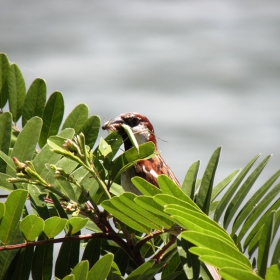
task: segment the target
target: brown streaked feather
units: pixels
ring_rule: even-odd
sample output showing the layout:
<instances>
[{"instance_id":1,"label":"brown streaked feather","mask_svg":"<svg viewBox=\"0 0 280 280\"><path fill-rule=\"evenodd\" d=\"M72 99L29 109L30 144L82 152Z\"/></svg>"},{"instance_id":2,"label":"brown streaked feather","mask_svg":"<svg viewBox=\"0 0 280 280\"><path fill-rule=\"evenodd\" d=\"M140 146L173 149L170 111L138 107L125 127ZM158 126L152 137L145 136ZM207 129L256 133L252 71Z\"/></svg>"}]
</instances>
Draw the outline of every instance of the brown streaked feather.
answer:
<instances>
[{"instance_id":1,"label":"brown streaked feather","mask_svg":"<svg viewBox=\"0 0 280 280\"><path fill-rule=\"evenodd\" d=\"M157 177L157 176L162 174L166 175L174 181L174 183L181 187L179 182L170 168L169 168L160 154L159 154L147 160L141 160L137 163L134 165L135 173L139 176L145 179L152 184L156 185L158 188Z\"/></svg>"}]
</instances>

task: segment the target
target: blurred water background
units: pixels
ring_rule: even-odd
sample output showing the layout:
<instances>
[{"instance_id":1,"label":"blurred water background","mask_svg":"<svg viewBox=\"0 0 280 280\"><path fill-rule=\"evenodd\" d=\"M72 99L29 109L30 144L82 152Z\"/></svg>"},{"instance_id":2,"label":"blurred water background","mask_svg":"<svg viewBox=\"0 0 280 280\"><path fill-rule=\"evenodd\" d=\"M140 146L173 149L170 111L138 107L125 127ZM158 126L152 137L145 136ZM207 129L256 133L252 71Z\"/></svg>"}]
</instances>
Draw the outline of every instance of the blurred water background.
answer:
<instances>
[{"instance_id":1,"label":"blurred water background","mask_svg":"<svg viewBox=\"0 0 280 280\"><path fill-rule=\"evenodd\" d=\"M46 79L49 95L56 90L60 90L65 97L66 115L79 103L86 103L89 107L90 113L98 115L105 121L122 113L132 111L140 112L148 117L154 125L157 136L168 142L158 140L162 154L181 182L189 165L200 158L203 171L215 147L222 145L223 151L217 176L220 180L236 168L241 168L255 155L261 152L263 156L274 154L266 170L270 175L280 167L280 27L280 8L279 1L269 0L264 2L260 0L248 1L187 1L183 0L171 1L130 1L126 0L106 1L4 1L0 0L0 51L7 53L9 59L19 65L26 80L27 89L37 76ZM107 135L102 131L101 136Z\"/></svg>"},{"instance_id":2,"label":"blurred water background","mask_svg":"<svg viewBox=\"0 0 280 280\"><path fill-rule=\"evenodd\" d=\"M163 156L182 183L188 167L196 160L201 159L203 171L214 149L222 144L223 150L217 174L217 183L235 169L243 167L252 157L261 152L263 157L269 154L274 154L257 185L270 177L280 166L280 4L277 0L219 1L198 0L194 1L179 0L171 1L148 0L140 1L117 0L111 1L53 1L6 1L0 0L0 51L6 53L10 60L18 64L26 80L27 89L36 76L46 79L49 96L54 90L60 90L65 97L66 115L79 103L87 103L91 114L99 115L104 122L124 112L135 111L146 115L154 125L157 136L165 141L157 140ZM101 131L100 136L105 137L106 133Z\"/></svg>"}]
</instances>

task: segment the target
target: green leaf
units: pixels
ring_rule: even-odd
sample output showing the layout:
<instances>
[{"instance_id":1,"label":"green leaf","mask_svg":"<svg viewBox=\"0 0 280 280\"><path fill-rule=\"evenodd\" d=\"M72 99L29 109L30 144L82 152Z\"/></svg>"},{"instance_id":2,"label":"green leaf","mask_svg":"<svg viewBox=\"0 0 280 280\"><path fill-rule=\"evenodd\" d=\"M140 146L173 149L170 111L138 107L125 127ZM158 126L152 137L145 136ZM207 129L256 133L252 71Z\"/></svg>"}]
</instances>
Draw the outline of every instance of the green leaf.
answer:
<instances>
[{"instance_id":1,"label":"green leaf","mask_svg":"<svg viewBox=\"0 0 280 280\"><path fill-rule=\"evenodd\" d=\"M162 190L163 194L159 194L154 197L153 197L156 202L161 205L164 206L167 204L172 204L172 203L187 207L194 210L201 212L200 208L195 204L193 200L180 189L173 181L173 180L165 175L159 175L157 179L158 179L158 183L161 190Z\"/></svg>"},{"instance_id":2,"label":"green leaf","mask_svg":"<svg viewBox=\"0 0 280 280\"><path fill-rule=\"evenodd\" d=\"M91 149L95 143L98 136L99 131L100 127L100 119L98 116L92 115L94 116L89 117L83 124L79 131L78 130L78 134L82 132L84 135L86 140L85 141L86 145L88 145Z\"/></svg>"},{"instance_id":3,"label":"green leaf","mask_svg":"<svg viewBox=\"0 0 280 280\"><path fill-rule=\"evenodd\" d=\"M81 167L77 169L72 173L71 174L80 185L80 186L85 190L86 194L85 196L84 194L80 188L76 188L75 196L79 203L84 203L89 200L88 199L89 195L91 198L96 193L99 188L99 184L98 183L92 176L92 174L83 167Z\"/></svg>"},{"instance_id":4,"label":"green leaf","mask_svg":"<svg viewBox=\"0 0 280 280\"><path fill-rule=\"evenodd\" d=\"M233 236L237 230L244 221L246 217L248 217L251 212L252 214L252 212L256 206L257 205L263 202L262 200L265 194L270 188L280 175L280 170L278 170L262 187L258 189L258 190L246 203L246 204L238 214L234 222L231 235ZM279 190L280 192L280 187Z\"/></svg>"},{"instance_id":5,"label":"green leaf","mask_svg":"<svg viewBox=\"0 0 280 280\"><path fill-rule=\"evenodd\" d=\"M112 212L112 214L117 213L115 214L119 216L119 219L129 226L137 230L138 229L134 228L136 222L141 228L141 226L147 228L151 228L160 230L161 228L162 227L155 223L159 221L157 219L154 223L150 217L153 214L149 215L148 212L143 209L143 212L139 212L142 208L136 204L133 200L136 196L135 194L129 193L124 193L119 197L115 197L111 199L110 200L113 206L114 206L119 210L117 211ZM119 212L122 212L122 215L119 215ZM104 201L102 204L103 205Z\"/></svg>"},{"instance_id":6,"label":"green leaf","mask_svg":"<svg viewBox=\"0 0 280 280\"><path fill-rule=\"evenodd\" d=\"M182 191L192 199L194 198L197 176L200 164L200 161L196 161L198 162L194 162L188 170L184 179L182 186Z\"/></svg>"},{"instance_id":7,"label":"green leaf","mask_svg":"<svg viewBox=\"0 0 280 280\"><path fill-rule=\"evenodd\" d=\"M211 203L210 208L209 216L211 216L212 213L215 212L215 211L218 206L220 202L221 201L215 201Z\"/></svg>"},{"instance_id":8,"label":"green leaf","mask_svg":"<svg viewBox=\"0 0 280 280\"><path fill-rule=\"evenodd\" d=\"M249 258L251 258L254 252L258 249L259 243L259 242L264 225L265 224L263 224L256 233L250 241L247 249L247 243L245 247L245 249L246 247L248 252ZM255 263L255 260L254 261Z\"/></svg>"},{"instance_id":9,"label":"green leaf","mask_svg":"<svg viewBox=\"0 0 280 280\"><path fill-rule=\"evenodd\" d=\"M139 154L139 146L134 134L134 133L131 128L131 127L125 124L121 124L122 127L126 133L132 145L138 152Z\"/></svg>"},{"instance_id":10,"label":"green leaf","mask_svg":"<svg viewBox=\"0 0 280 280\"><path fill-rule=\"evenodd\" d=\"M86 166L82 160L77 156L75 156L72 152L68 151L65 149L61 148L61 145L58 145L49 139L48 140L48 144L53 148L54 152L62 155L65 157L77 162L86 168ZM101 192L101 197L104 193L104 197L109 199L110 195L109 191L108 191L104 181L102 181L99 174L95 169L91 169L92 173L94 172L94 176L97 181L102 188L100 188ZM100 179L98 179L99 177Z\"/></svg>"},{"instance_id":11,"label":"green leaf","mask_svg":"<svg viewBox=\"0 0 280 280\"><path fill-rule=\"evenodd\" d=\"M161 205L155 202L155 200L151 197L143 196L139 196L135 198L135 203L136 203L143 208L147 210L156 215L158 215L162 217L161 219L170 225L174 224L169 222L166 219L173 221L174 220L170 218L170 215L166 214L164 211L164 207Z\"/></svg>"},{"instance_id":12,"label":"green leaf","mask_svg":"<svg viewBox=\"0 0 280 280\"><path fill-rule=\"evenodd\" d=\"M184 209L177 205L169 205L165 208L165 212L170 213L172 217L179 225L188 230L192 230L210 235L219 238L230 245L235 247L234 243L226 231L218 225L218 224L203 213L198 213L200 212Z\"/></svg>"},{"instance_id":13,"label":"green leaf","mask_svg":"<svg viewBox=\"0 0 280 280\"><path fill-rule=\"evenodd\" d=\"M56 167L63 169L63 170L66 174L70 174L71 173L75 170L78 165L78 163L74 161L67 158L64 158L63 156L63 158L59 160L56 164Z\"/></svg>"},{"instance_id":14,"label":"green leaf","mask_svg":"<svg viewBox=\"0 0 280 280\"><path fill-rule=\"evenodd\" d=\"M113 195L118 196L124 193L123 187L121 185L114 183L112 183L110 187L110 193L115 194Z\"/></svg>"},{"instance_id":15,"label":"green leaf","mask_svg":"<svg viewBox=\"0 0 280 280\"><path fill-rule=\"evenodd\" d=\"M7 78L4 84L3 83L2 90L0 92L0 107L2 110L5 106L8 100L9 93L8 89Z\"/></svg>"},{"instance_id":16,"label":"green leaf","mask_svg":"<svg viewBox=\"0 0 280 280\"><path fill-rule=\"evenodd\" d=\"M150 229L146 226L143 225L134 219L134 217L132 217L131 213L126 213L121 210L127 210L123 204L121 203L120 202L118 197L114 197L109 200L106 200L101 203L101 206L110 213L112 213L114 216L115 217L137 231L142 232L144 232L148 234L150 233ZM122 209L120 209L111 202L115 200L116 200L118 201L115 201L115 205L118 202L117 206L118 205L120 204Z\"/></svg>"},{"instance_id":17,"label":"green leaf","mask_svg":"<svg viewBox=\"0 0 280 280\"><path fill-rule=\"evenodd\" d=\"M5 203L1 202L0 203L0 220L1 222L1 218L4 216L6 208Z\"/></svg>"},{"instance_id":18,"label":"green leaf","mask_svg":"<svg viewBox=\"0 0 280 280\"><path fill-rule=\"evenodd\" d=\"M69 219L68 218L68 217L64 209L61 204L61 202L58 198L54 193L50 192L49 195L49 196L52 201L54 205L54 210L55 210L57 215L61 218Z\"/></svg>"},{"instance_id":19,"label":"green leaf","mask_svg":"<svg viewBox=\"0 0 280 280\"><path fill-rule=\"evenodd\" d=\"M19 68L16 64L11 64L9 69L9 73L8 74L7 79L9 98L9 105L10 113L11 111L13 117L13 121L16 123L21 116L24 103L24 100L26 95L26 91L25 82L21 72Z\"/></svg>"},{"instance_id":20,"label":"green leaf","mask_svg":"<svg viewBox=\"0 0 280 280\"><path fill-rule=\"evenodd\" d=\"M55 164L57 168L59 168L63 169L63 170L66 174L70 174L71 173L75 170L78 165L78 163L70 159L64 157L62 158Z\"/></svg>"},{"instance_id":21,"label":"green leaf","mask_svg":"<svg viewBox=\"0 0 280 280\"><path fill-rule=\"evenodd\" d=\"M20 133L18 137L10 157L16 157L19 161L23 162L27 160L31 160L35 151L38 141L42 126L42 119L38 117L34 117L28 121L23 129Z\"/></svg>"},{"instance_id":22,"label":"green leaf","mask_svg":"<svg viewBox=\"0 0 280 280\"><path fill-rule=\"evenodd\" d=\"M163 262L159 263L146 270L139 278L136 279L142 280L146 280L150 279L150 280L154 279L154 277L162 268L165 264L166 263Z\"/></svg>"},{"instance_id":23,"label":"green leaf","mask_svg":"<svg viewBox=\"0 0 280 280\"><path fill-rule=\"evenodd\" d=\"M61 280L76 280L76 277L72 274L66 276Z\"/></svg>"},{"instance_id":24,"label":"green leaf","mask_svg":"<svg viewBox=\"0 0 280 280\"><path fill-rule=\"evenodd\" d=\"M224 220L224 228L227 228L233 217L236 213L240 205L243 201L251 188L266 165L271 156L271 155L265 158L259 165L250 175L242 185L229 204L225 213Z\"/></svg>"},{"instance_id":25,"label":"green leaf","mask_svg":"<svg viewBox=\"0 0 280 280\"><path fill-rule=\"evenodd\" d=\"M105 140L101 138L100 141L100 143L98 147L98 157L103 163L104 167L108 170L110 170L112 167L112 160L113 156L111 147Z\"/></svg>"},{"instance_id":26,"label":"green leaf","mask_svg":"<svg viewBox=\"0 0 280 280\"><path fill-rule=\"evenodd\" d=\"M238 235L236 242L239 243L243 237L247 234L249 235L247 237L244 243L244 246L248 245L249 242L254 235L259 229L264 222L267 217L267 214L261 215L266 209L267 207L279 192L280 190L280 184L277 184L263 199L259 204L255 206L253 210L248 217L242 227ZM280 200L277 200L266 213L270 211L278 209L280 205ZM259 222L252 228L252 226L259 218ZM250 229L250 233L248 234L248 233Z\"/></svg>"},{"instance_id":27,"label":"green leaf","mask_svg":"<svg viewBox=\"0 0 280 280\"><path fill-rule=\"evenodd\" d=\"M51 278L53 274L52 268L53 264L53 244L45 244L47 245L37 246L35 249L32 265L32 279L41 279L46 280L51 279Z\"/></svg>"},{"instance_id":28,"label":"green leaf","mask_svg":"<svg viewBox=\"0 0 280 280\"><path fill-rule=\"evenodd\" d=\"M87 244L83 255L82 260L88 260L90 269L98 260L99 260L101 247L101 240L99 239L90 239Z\"/></svg>"},{"instance_id":29,"label":"green leaf","mask_svg":"<svg viewBox=\"0 0 280 280\"><path fill-rule=\"evenodd\" d=\"M144 195L149 196L153 196L157 194L162 193L162 191L158 188L144 179L140 177L137 176L132 178L132 182L140 192Z\"/></svg>"},{"instance_id":30,"label":"green leaf","mask_svg":"<svg viewBox=\"0 0 280 280\"><path fill-rule=\"evenodd\" d=\"M58 133L57 136L58 137L64 138L65 140L67 139L71 139L73 138L75 134L75 130L72 128L67 128L63 130Z\"/></svg>"},{"instance_id":31,"label":"green leaf","mask_svg":"<svg viewBox=\"0 0 280 280\"><path fill-rule=\"evenodd\" d=\"M163 278L160 279L163 280L170 280L177 279L175 280L179 279L178 280L181 278L177 278L183 273L181 271L177 271L177 272L172 273L167 276Z\"/></svg>"},{"instance_id":32,"label":"green leaf","mask_svg":"<svg viewBox=\"0 0 280 280\"><path fill-rule=\"evenodd\" d=\"M48 138L53 135L56 135L58 131L63 117L64 111L64 102L63 97L61 93L57 91L55 91L49 98L46 104L43 115L43 125L39 141L39 144L41 148L46 144Z\"/></svg>"},{"instance_id":33,"label":"green leaf","mask_svg":"<svg viewBox=\"0 0 280 280\"><path fill-rule=\"evenodd\" d=\"M113 260L111 267L111 269L108 275L107 280L121 280L125 279L121 276L121 273L116 263Z\"/></svg>"},{"instance_id":34,"label":"green leaf","mask_svg":"<svg viewBox=\"0 0 280 280\"><path fill-rule=\"evenodd\" d=\"M114 256L113 254L109 253L108 253L96 262L95 264L90 270L88 274L88 279L103 280L105 280L110 271Z\"/></svg>"},{"instance_id":35,"label":"green leaf","mask_svg":"<svg viewBox=\"0 0 280 280\"><path fill-rule=\"evenodd\" d=\"M44 222L42 218L41 218L36 215L32 214L27 216L21 221L20 225L20 229L22 232L24 236L27 241L33 241L40 235L43 230L44 226Z\"/></svg>"},{"instance_id":36,"label":"green leaf","mask_svg":"<svg viewBox=\"0 0 280 280\"><path fill-rule=\"evenodd\" d=\"M65 277L68 273L74 274L70 271L78 264L79 260L80 242L79 240L75 240L71 242L63 242L60 248L56 262L55 267L55 275L60 278Z\"/></svg>"},{"instance_id":37,"label":"green leaf","mask_svg":"<svg viewBox=\"0 0 280 280\"><path fill-rule=\"evenodd\" d=\"M60 160L61 156L60 154L54 153L51 149L50 145L46 144L42 149L36 156L32 162L37 172L43 179L47 179L48 176L50 172L46 165L49 164L54 164L54 165ZM74 135L75 131L72 129L65 129L59 133L59 136L54 136L50 138L54 141L53 137L58 137L61 141L62 144L67 139L71 139Z\"/></svg>"},{"instance_id":38,"label":"green leaf","mask_svg":"<svg viewBox=\"0 0 280 280\"><path fill-rule=\"evenodd\" d=\"M76 217L72 217L72 218L68 220L67 225L68 231L68 235L72 235L76 233L82 229L87 223L89 219L87 218Z\"/></svg>"},{"instance_id":39,"label":"green leaf","mask_svg":"<svg viewBox=\"0 0 280 280\"><path fill-rule=\"evenodd\" d=\"M229 255L225 254L222 252L217 251L206 248L197 247L193 247L189 249L191 253L198 255L200 260L217 268L220 269L224 267L234 267L238 269L248 270L249 268L240 261L238 259L234 258Z\"/></svg>"},{"instance_id":40,"label":"green leaf","mask_svg":"<svg viewBox=\"0 0 280 280\"><path fill-rule=\"evenodd\" d=\"M30 196L31 205L35 212L35 213L37 212L39 216L45 220L49 218L50 216L50 214L47 205L46 207L46 202L45 202L41 192L38 187L33 185L29 185L28 187L28 191Z\"/></svg>"},{"instance_id":41,"label":"green leaf","mask_svg":"<svg viewBox=\"0 0 280 280\"><path fill-rule=\"evenodd\" d=\"M268 280L272 280L279 279L280 277L280 269L279 265L276 264L271 266L267 269L266 278L264 279Z\"/></svg>"},{"instance_id":42,"label":"green leaf","mask_svg":"<svg viewBox=\"0 0 280 280\"><path fill-rule=\"evenodd\" d=\"M108 145L108 143L102 138L100 138L100 142L98 150L100 154L100 156L102 156L104 158L108 157L108 155L112 154L112 150L110 145Z\"/></svg>"},{"instance_id":43,"label":"green leaf","mask_svg":"<svg viewBox=\"0 0 280 280\"><path fill-rule=\"evenodd\" d=\"M75 190L75 186L66 179L63 177L59 178L59 176L53 183L55 187L55 188L59 188L67 197L75 201L76 199ZM64 157L56 163L56 167L59 168L60 168L67 174L69 174L77 167L78 163L67 158L64 158Z\"/></svg>"},{"instance_id":44,"label":"green leaf","mask_svg":"<svg viewBox=\"0 0 280 280\"><path fill-rule=\"evenodd\" d=\"M110 133L104 140L111 146L112 152L113 158L119 150L120 146L122 145L123 141L120 135L116 132L110 132ZM96 154L96 151L93 153Z\"/></svg>"},{"instance_id":45,"label":"green leaf","mask_svg":"<svg viewBox=\"0 0 280 280\"><path fill-rule=\"evenodd\" d=\"M12 123L12 116L9 112L5 112L1 115L0 116L0 150L6 154L8 155L11 141ZM6 169L6 164L4 160L2 158L0 161L0 172L2 172L4 173ZM0 61L1 63L1 59ZM0 76L1 78L1 74Z\"/></svg>"},{"instance_id":46,"label":"green leaf","mask_svg":"<svg viewBox=\"0 0 280 280\"><path fill-rule=\"evenodd\" d=\"M168 260L168 265L165 267L164 268L162 274L162 279L168 279L166 280L172 279L181 280L185 280L187 279L183 272L183 268L181 260L179 255L177 251L174 251L174 252ZM173 278L173 276L174 274L178 276L177 278Z\"/></svg>"},{"instance_id":47,"label":"green leaf","mask_svg":"<svg viewBox=\"0 0 280 280\"><path fill-rule=\"evenodd\" d=\"M260 155L257 155L249 162L239 174L230 187L224 195L221 200L220 203L216 209L214 216L214 220L218 222L225 209L227 205L234 195L235 192L250 169Z\"/></svg>"},{"instance_id":48,"label":"green leaf","mask_svg":"<svg viewBox=\"0 0 280 280\"><path fill-rule=\"evenodd\" d=\"M134 199L138 197L135 194L131 193L125 193L119 196L120 201L119 202L123 203L125 205L125 209L127 207L131 209L129 212L133 217L134 218L143 224L148 226L154 229L158 229L159 230L163 227L169 228L169 225L164 222L165 221L160 218L162 217L158 217L151 212L148 211L142 208L142 207L135 203ZM114 204L117 200L116 198L113 203L117 208L119 204ZM122 210L121 207L120 210Z\"/></svg>"},{"instance_id":49,"label":"green leaf","mask_svg":"<svg viewBox=\"0 0 280 280\"><path fill-rule=\"evenodd\" d=\"M5 83L6 83L6 79L8 75L10 66L7 55L4 53L0 53L0 108L2 108L4 107L6 103L8 98L8 94L4 87Z\"/></svg>"},{"instance_id":50,"label":"green leaf","mask_svg":"<svg viewBox=\"0 0 280 280\"><path fill-rule=\"evenodd\" d=\"M72 274L74 275L76 279L83 280L87 280L87 278L89 267L89 262L87 261L82 261L76 265L73 269L71 273Z\"/></svg>"},{"instance_id":51,"label":"green leaf","mask_svg":"<svg viewBox=\"0 0 280 280\"><path fill-rule=\"evenodd\" d=\"M8 154L10 145L11 137L12 118L12 116L10 112L5 112L0 115L0 150L7 154Z\"/></svg>"},{"instance_id":52,"label":"green leaf","mask_svg":"<svg viewBox=\"0 0 280 280\"><path fill-rule=\"evenodd\" d=\"M134 280L138 279L140 280L142 275L149 269L154 265L155 261L156 260L150 260L146 262L133 271L126 279L127 280Z\"/></svg>"},{"instance_id":53,"label":"green leaf","mask_svg":"<svg viewBox=\"0 0 280 280\"><path fill-rule=\"evenodd\" d=\"M242 279L251 280L260 280L262 279L252 272L235 268L227 267L223 268L222 268L219 272L223 279L232 280Z\"/></svg>"},{"instance_id":54,"label":"green leaf","mask_svg":"<svg viewBox=\"0 0 280 280\"><path fill-rule=\"evenodd\" d=\"M3 159L7 165L6 170L6 174L2 174L1 176L7 176L9 175L13 177L16 177L16 170L15 170L16 168L14 163L11 157L7 155L1 151L0 150L0 155L1 159ZM5 185L4 183L3 187Z\"/></svg>"},{"instance_id":55,"label":"green leaf","mask_svg":"<svg viewBox=\"0 0 280 280\"><path fill-rule=\"evenodd\" d=\"M178 236L177 239L177 250L180 257L181 263L183 267L184 272L188 279L197 279L199 278L200 270L200 261L199 261L197 256L193 254L191 254L189 250L193 245L191 244L180 236Z\"/></svg>"},{"instance_id":56,"label":"green leaf","mask_svg":"<svg viewBox=\"0 0 280 280\"><path fill-rule=\"evenodd\" d=\"M34 248L32 247L28 247L26 248L22 248L18 254L16 263L13 267L14 272L12 277L11 280L25 280L29 279L32 263L34 252Z\"/></svg>"},{"instance_id":57,"label":"green leaf","mask_svg":"<svg viewBox=\"0 0 280 280\"><path fill-rule=\"evenodd\" d=\"M64 144L67 139L63 137L57 136L52 136L47 140L48 144L49 145L50 145L52 149L57 149L62 151L66 151L63 147Z\"/></svg>"},{"instance_id":58,"label":"green leaf","mask_svg":"<svg viewBox=\"0 0 280 280\"><path fill-rule=\"evenodd\" d=\"M139 154L138 151L134 148L130 149L122 154L113 161L113 167L111 177L112 175L113 181L116 181L123 171L134 164L140 159L144 159L149 158L154 154L155 148L154 144L151 142L147 142L147 143L140 145L139 146Z\"/></svg>"},{"instance_id":59,"label":"green leaf","mask_svg":"<svg viewBox=\"0 0 280 280\"><path fill-rule=\"evenodd\" d=\"M64 228L67 222L67 219L62 219L56 216L52 217L51 217L46 220L45 219L45 223L44 232L49 239L50 239L59 234Z\"/></svg>"},{"instance_id":60,"label":"green leaf","mask_svg":"<svg viewBox=\"0 0 280 280\"><path fill-rule=\"evenodd\" d=\"M251 269L251 264L247 258L235 247L235 248L231 245L230 245L226 242L225 241L213 236L206 234L194 231L187 231L189 232L185 232L181 233L181 236L192 243L198 246L199 247L209 249L213 251L217 251L218 253L222 253L228 255L242 263L249 269Z\"/></svg>"},{"instance_id":61,"label":"green leaf","mask_svg":"<svg viewBox=\"0 0 280 280\"><path fill-rule=\"evenodd\" d=\"M274 249L274 251L271 261L271 265L276 264L277 264L280 258L280 240L279 238Z\"/></svg>"},{"instance_id":62,"label":"green leaf","mask_svg":"<svg viewBox=\"0 0 280 280\"><path fill-rule=\"evenodd\" d=\"M215 174L217 169L219 159L221 151L221 146L214 151L214 152L210 159L202 178L201 184L198 192L196 200L196 204L201 208L204 213L209 214L210 207L211 203L211 199L213 186Z\"/></svg>"},{"instance_id":63,"label":"green leaf","mask_svg":"<svg viewBox=\"0 0 280 280\"><path fill-rule=\"evenodd\" d=\"M1 251L0 256L0 279L6 280L10 280L11 279L14 272L15 266L13 265L15 260L17 262L18 250L9 250L7 251ZM16 229L11 232L9 244L19 244L24 242L23 236L22 235L19 229L19 225L17 223Z\"/></svg>"},{"instance_id":64,"label":"green leaf","mask_svg":"<svg viewBox=\"0 0 280 280\"><path fill-rule=\"evenodd\" d=\"M239 171L240 170L235 170L218 184L213 188L212 192L211 201L213 201L220 193L232 180Z\"/></svg>"},{"instance_id":65,"label":"green leaf","mask_svg":"<svg viewBox=\"0 0 280 280\"><path fill-rule=\"evenodd\" d=\"M49 145L45 145L41 150L40 153L38 153L32 162L38 174L44 179L46 179L46 176L49 172L48 168L46 166L47 162L50 166L50 164L56 164L59 160L61 157L61 155L54 153L51 151L51 147Z\"/></svg>"},{"instance_id":66,"label":"green leaf","mask_svg":"<svg viewBox=\"0 0 280 280\"><path fill-rule=\"evenodd\" d=\"M22 113L22 127L23 125L24 127L28 120L35 116L42 117L46 100L47 89L46 88L46 84L44 80L40 78L36 78L31 85L27 93L24 103L24 105Z\"/></svg>"},{"instance_id":67,"label":"green leaf","mask_svg":"<svg viewBox=\"0 0 280 280\"><path fill-rule=\"evenodd\" d=\"M66 128L74 128L74 129L77 134L82 127L83 125L87 120L88 118L88 107L84 104L78 104L67 117L62 127L62 130Z\"/></svg>"},{"instance_id":68,"label":"green leaf","mask_svg":"<svg viewBox=\"0 0 280 280\"><path fill-rule=\"evenodd\" d=\"M130 259L130 258L127 254L123 249L119 248L115 254L114 255L114 260L117 266L120 271L121 275L125 275Z\"/></svg>"},{"instance_id":69,"label":"green leaf","mask_svg":"<svg viewBox=\"0 0 280 280\"><path fill-rule=\"evenodd\" d=\"M248 246L248 249L247 249L249 257L251 258L254 252L258 249L259 245L259 241L261 237L262 231L264 227L265 224L264 223L259 226L258 224L258 229L256 231L254 231L255 228L251 231L254 232L254 235L250 236L250 240L248 241L246 238L244 245L245 250ZM248 234L251 235L251 232Z\"/></svg>"},{"instance_id":70,"label":"green leaf","mask_svg":"<svg viewBox=\"0 0 280 280\"><path fill-rule=\"evenodd\" d=\"M268 264L269 251L272 239L275 214L273 210L268 216L268 217L262 230L259 242L259 246L257 262L258 274L262 277L264 278L266 273L266 269Z\"/></svg>"},{"instance_id":71,"label":"green leaf","mask_svg":"<svg viewBox=\"0 0 280 280\"><path fill-rule=\"evenodd\" d=\"M13 231L15 230L17 226L21 216L23 208L25 204L28 192L25 190L16 190L12 192L11 192L7 199L5 203L5 207L6 209L5 214L0 225L0 240L1 240L3 244L7 244Z\"/></svg>"},{"instance_id":72,"label":"green leaf","mask_svg":"<svg viewBox=\"0 0 280 280\"><path fill-rule=\"evenodd\" d=\"M156 201L155 202L162 206L170 205L171 204L175 204L191 210L200 212L202 213L201 209L190 199L190 203L189 201L187 202L175 197L168 195L163 194L159 194L155 196L152 198Z\"/></svg>"},{"instance_id":73,"label":"green leaf","mask_svg":"<svg viewBox=\"0 0 280 280\"><path fill-rule=\"evenodd\" d=\"M164 174L157 176L157 178L158 184L162 192L162 193L174 196L175 197L180 198L180 199L191 203L195 205L195 203L179 188L177 184L175 184L173 180L166 175Z\"/></svg>"},{"instance_id":74,"label":"green leaf","mask_svg":"<svg viewBox=\"0 0 280 280\"><path fill-rule=\"evenodd\" d=\"M92 197L92 199L97 205L101 204L104 200L106 200L107 197L105 195L103 189L99 188L98 189Z\"/></svg>"}]
</instances>

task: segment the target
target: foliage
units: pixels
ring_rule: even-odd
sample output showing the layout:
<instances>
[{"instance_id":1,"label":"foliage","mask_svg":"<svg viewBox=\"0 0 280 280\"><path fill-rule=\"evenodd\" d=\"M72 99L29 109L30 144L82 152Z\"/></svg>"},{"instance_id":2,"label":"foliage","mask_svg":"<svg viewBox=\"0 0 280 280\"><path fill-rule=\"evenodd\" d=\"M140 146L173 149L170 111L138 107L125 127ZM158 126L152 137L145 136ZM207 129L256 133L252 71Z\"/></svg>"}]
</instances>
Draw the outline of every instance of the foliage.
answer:
<instances>
[{"instance_id":1,"label":"foliage","mask_svg":"<svg viewBox=\"0 0 280 280\"><path fill-rule=\"evenodd\" d=\"M223 279L280 279L279 260L280 242L277 238L280 217L279 204L280 183L275 184L280 172L276 172L248 199L248 194L258 177L269 160L269 155L252 171L253 166L259 156L254 157L243 169L234 171L218 184L213 185L221 151L220 147L214 151L200 181L198 178L199 161L192 164L187 173L181 189L176 186L171 179L163 175L158 177L159 189L139 177L133 178L133 182L143 195L137 196L131 193L125 193L120 185L120 174L140 159L152 157L156 151L152 143L138 145L128 127L125 128L135 147L117 156L122 140L114 131L96 144L101 121L98 116L88 116L88 107L83 104L77 105L62 124L64 108L63 94L55 92L47 99L45 80L36 78L26 93L24 79L17 64L10 64L6 55L0 53L0 104L2 109L8 104L10 112L2 112L0 119L0 187L10 193L4 202L0 202L0 279L29 279L30 273L33 279L51 279L54 272L56 279L151 279L161 272L161 279L213 279L217 268ZM61 243L57 258L53 257L54 243ZM22 131L17 130L16 123L22 119Z\"/></svg>"}]
</instances>

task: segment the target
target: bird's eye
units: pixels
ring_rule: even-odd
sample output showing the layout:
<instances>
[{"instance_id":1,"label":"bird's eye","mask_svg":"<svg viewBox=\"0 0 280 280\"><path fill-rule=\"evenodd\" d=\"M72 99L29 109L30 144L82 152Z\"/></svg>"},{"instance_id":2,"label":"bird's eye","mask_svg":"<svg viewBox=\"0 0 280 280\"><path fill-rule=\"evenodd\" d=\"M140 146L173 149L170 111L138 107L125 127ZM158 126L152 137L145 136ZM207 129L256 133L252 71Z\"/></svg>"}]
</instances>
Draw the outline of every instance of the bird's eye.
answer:
<instances>
[{"instance_id":1,"label":"bird's eye","mask_svg":"<svg viewBox=\"0 0 280 280\"><path fill-rule=\"evenodd\" d=\"M137 117L132 117L134 118L130 118L128 121L129 126L134 127L138 125L140 121L139 120Z\"/></svg>"}]
</instances>

